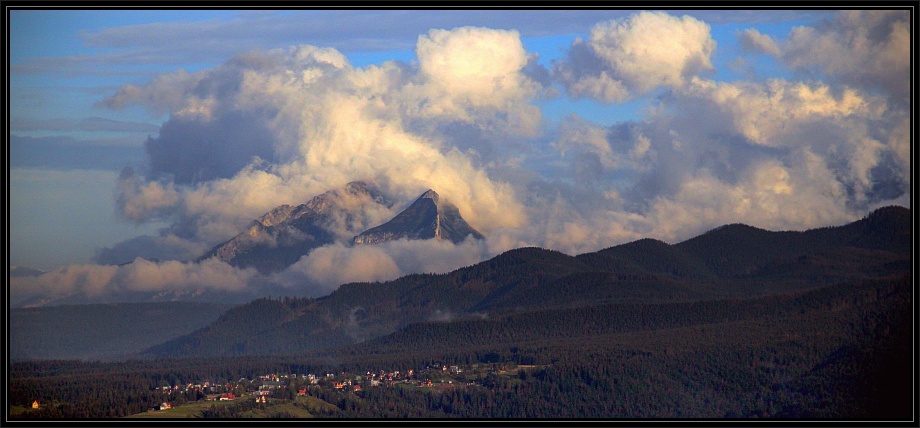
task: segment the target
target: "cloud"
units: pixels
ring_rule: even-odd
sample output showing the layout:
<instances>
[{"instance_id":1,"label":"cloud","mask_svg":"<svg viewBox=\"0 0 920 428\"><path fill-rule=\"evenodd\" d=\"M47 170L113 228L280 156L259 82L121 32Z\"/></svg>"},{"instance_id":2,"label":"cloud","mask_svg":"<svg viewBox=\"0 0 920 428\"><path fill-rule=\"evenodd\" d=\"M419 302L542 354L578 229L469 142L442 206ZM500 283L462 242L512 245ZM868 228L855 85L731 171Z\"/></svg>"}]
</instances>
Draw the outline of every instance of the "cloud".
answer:
<instances>
[{"instance_id":1,"label":"cloud","mask_svg":"<svg viewBox=\"0 0 920 428\"><path fill-rule=\"evenodd\" d=\"M777 79L760 82L717 82L696 77L662 95L641 120L622 122L607 128L573 116L561 123L548 147L557 153L545 152L540 175L515 182L530 218L529 227L502 231L503 237L489 236L506 248L522 243L545 246L574 254L650 236L673 244L726 223L742 222L771 230L800 230L856 220L884 201L903 203L910 184L906 111L892 106L886 98L851 87Z\"/></svg>"},{"instance_id":2,"label":"cloud","mask_svg":"<svg viewBox=\"0 0 920 428\"><path fill-rule=\"evenodd\" d=\"M839 72L830 80L713 81L702 77L712 66L713 43L708 25L693 17L644 12L594 25L589 39L575 42L547 76L534 72L535 57L524 49L519 31L473 27L425 31L414 37L418 63L391 62L356 68L336 49L304 45L240 54L216 67L165 74L145 85L123 87L102 103L112 108L142 106L170 118L144 146L149 162L135 170L125 170L118 182L117 202L121 215L134 222L167 221L171 224L157 235L129 241L98 251L96 260L112 262L133 256L177 259L235 236L262 214L283 204L295 206L356 179L376 184L397 203L390 207L343 198L364 211L354 218L336 218L329 226L340 242L316 249L287 270L267 277L209 264L196 272L190 263L166 262L139 265L133 270L193 287L206 272L243 277L227 290L277 291L315 295L327 293L343 282L389 280L412 272L448 272L516 247L534 245L577 254L649 237L676 243L723 224L741 222L772 230L799 230L849 222L885 203L910 203L910 111L883 91L846 81ZM362 229L382 224L429 187L458 206L462 216L487 239L455 245L433 241L397 241L378 246L348 247L347 240ZM544 121L534 102L559 83L574 97L585 96L615 102L655 93L640 118L605 126L571 115L556 126ZM67 289L95 290L77 279L79 272L102 283L100 290L119 289L130 271L73 267L58 277ZM748 51L787 57L794 36L783 42L749 29L739 36ZM866 39L890 40L900 22L896 18L888 29ZM817 27L818 35L843 37L829 27ZM162 284L156 280L138 286L152 291Z\"/></svg>"},{"instance_id":3,"label":"cloud","mask_svg":"<svg viewBox=\"0 0 920 428\"><path fill-rule=\"evenodd\" d=\"M260 14L232 13L209 19L190 19L186 11L177 11L185 14L178 20L93 29L80 34L83 44L99 53L56 57L25 58L12 65L14 73L31 73L104 74L116 72L126 74L146 72L122 67L140 64L153 64L173 67L191 63L218 63L225 59L253 49L265 49L281 46L305 44L330 47L342 51L364 52L412 49L419 35L433 28L452 28L464 25L521 31L523 35L536 37L577 32L599 20L619 17L628 12L617 10L457 10L448 12L433 10L323 10L319 11L283 11ZM113 66L123 66L114 72ZM121 17L113 14L113 21Z\"/></svg>"},{"instance_id":4,"label":"cloud","mask_svg":"<svg viewBox=\"0 0 920 428\"><path fill-rule=\"evenodd\" d=\"M114 108L138 103L154 111L169 110L173 116L164 124L159 137L149 139L145 146L150 161L146 170L121 186L120 205L127 218L139 220L170 215L180 220L184 238L196 237L214 243L232 236L249 220L283 203L297 205L315 195L357 179L377 183L401 199L410 199L430 187L450 197L467 220L480 230L517 225L523 221L523 211L509 186L493 180L465 154L434 133L442 127L421 128L410 133L411 123L425 120L444 123L467 122L478 126L484 117L506 117L488 124L489 135L512 134L535 128L540 111L526 102L534 89L521 71L528 59L516 32L463 28L419 37L419 68L392 63L360 69L352 68L342 54L332 49L303 46L246 54L215 68L190 74L181 71L156 79L145 87L123 87L106 103ZM479 45L469 45L474 39L486 42Z\"/></svg>"},{"instance_id":5,"label":"cloud","mask_svg":"<svg viewBox=\"0 0 920 428\"><path fill-rule=\"evenodd\" d=\"M807 133L814 130L808 127L816 122L830 125L852 121L868 121L880 119L887 109L887 102L882 98L868 96L852 89L835 90L825 84L797 82L775 79L762 84L744 82L736 83L721 83L708 80L696 79L682 91L679 103L712 103L704 106L707 112L727 114L724 118L730 120L734 128L750 141L763 146L778 147L801 144L810 139Z\"/></svg>"},{"instance_id":6,"label":"cloud","mask_svg":"<svg viewBox=\"0 0 920 428\"><path fill-rule=\"evenodd\" d=\"M848 190L847 202L862 207L875 202L871 189L879 180L872 172L889 158L898 160L897 147L903 147L903 134L892 140L893 132L902 121L904 112L898 109L892 110L885 98L871 95L848 88L835 88L822 84L772 80L762 84L742 83L734 84L697 80L680 95L678 102L696 110L710 112L715 122L730 122L726 131L734 133L759 146L795 151L805 148L822 157ZM910 177L901 166L897 178L891 177L886 185L905 189Z\"/></svg>"},{"instance_id":7,"label":"cloud","mask_svg":"<svg viewBox=\"0 0 920 428\"><path fill-rule=\"evenodd\" d=\"M116 205L119 213L127 219L134 222L139 223L166 215L179 201L179 195L172 183L162 184L156 181L144 182L140 177L136 176L131 168L124 168L119 176L117 184L117 196Z\"/></svg>"},{"instance_id":8,"label":"cloud","mask_svg":"<svg viewBox=\"0 0 920 428\"><path fill-rule=\"evenodd\" d=\"M256 277L256 272L252 269L241 270L214 259L204 261L200 263L185 263L176 261L154 262L139 258L124 266L100 265L72 265L56 269L38 276L10 278L10 293L14 300L22 300L30 296L43 296L58 297L79 296L93 298L117 294L138 296L145 294L158 293L199 291L240 292L246 291L250 280Z\"/></svg>"},{"instance_id":9,"label":"cloud","mask_svg":"<svg viewBox=\"0 0 920 428\"><path fill-rule=\"evenodd\" d=\"M742 47L746 52L768 54L766 55L779 56L781 51L771 36L760 33L757 29L751 28L741 33L739 37Z\"/></svg>"},{"instance_id":10,"label":"cloud","mask_svg":"<svg viewBox=\"0 0 920 428\"><path fill-rule=\"evenodd\" d=\"M11 278L10 291L13 300L20 302L34 296L90 299L117 296L130 299L172 298L212 292L254 296L277 292L309 296L319 296L327 294L342 284L352 282L367 282L392 280L411 273L444 273L479 262L488 254L484 243L471 239L457 246L450 242L400 240L376 246L349 246L334 244L318 248L284 271L263 276L251 268L239 269L213 258L198 262L186 262L175 260L152 261L139 257L123 265L71 265L53 270L40 275ZM133 244L151 242L156 245L182 249L190 245L173 237L149 237L134 239ZM97 258L114 255L109 252L97 253Z\"/></svg>"},{"instance_id":11,"label":"cloud","mask_svg":"<svg viewBox=\"0 0 920 428\"><path fill-rule=\"evenodd\" d=\"M187 120L181 117L174 117L163 124L158 137L149 138L144 145L149 159L149 171L152 177L159 178L169 176L177 184L190 184L212 180L218 178L229 178L257 159L269 159L273 157L272 142L273 136L260 117L233 112L210 120Z\"/></svg>"},{"instance_id":12,"label":"cloud","mask_svg":"<svg viewBox=\"0 0 920 428\"><path fill-rule=\"evenodd\" d=\"M215 11L216 17L208 19L194 19L185 11L177 11L182 20L118 26L87 30L79 35L85 46L97 53L54 57L36 57L22 58L10 66L13 73L52 73L72 76L89 75L119 75L148 77L155 72L148 69L138 70L135 66L139 64L175 67L187 64L216 63L245 51L300 44L332 47L340 51L365 52L413 49L418 36L433 28L454 28L460 26L472 26L519 31L524 38L579 33L597 22L622 18L633 11L612 9L565 10L490 10L454 10L447 13L441 10L352 10L284 11L260 13ZM763 10L749 11L689 10L681 12L700 20L713 23L754 23L820 19L832 12L821 10ZM107 11L109 20L117 20L133 11ZM16 33L11 44L17 45ZM165 11L159 11L158 16L166 16ZM45 11L30 11L39 15Z\"/></svg>"},{"instance_id":13,"label":"cloud","mask_svg":"<svg viewBox=\"0 0 920 428\"><path fill-rule=\"evenodd\" d=\"M593 26L588 41L576 40L565 59L554 63L553 72L565 86L571 97L589 97L610 102L622 102L638 95L646 94L660 87L676 87L684 85L690 77L713 69L710 57L715 47L708 24L686 15L679 18L660 12L641 12L628 18L605 22Z\"/></svg>"},{"instance_id":14,"label":"cloud","mask_svg":"<svg viewBox=\"0 0 920 428\"><path fill-rule=\"evenodd\" d=\"M160 236L142 235L118 243L112 246L97 249L92 259L94 263L109 265L117 265L131 262L138 258L163 261L176 260L180 261L194 259L210 249L204 244L183 239L173 235L167 234Z\"/></svg>"},{"instance_id":15,"label":"cloud","mask_svg":"<svg viewBox=\"0 0 920 428\"><path fill-rule=\"evenodd\" d=\"M783 47L781 58L792 69L832 78L851 86L868 90L883 90L896 101L906 103L910 95L910 57L911 35L910 10L850 10L838 12L833 19L826 20L816 27L797 27L793 29Z\"/></svg>"},{"instance_id":16,"label":"cloud","mask_svg":"<svg viewBox=\"0 0 920 428\"><path fill-rule=\"evenodd\" d=\"M475 162L485 158L492 159L506 153L506 149L522 139L536 136L540 130L541 122L540 110L529 101L549 88L532 77L538 77L540 68L536 63L536 57L525 51L518 32L472 27L463 27L450 30L433 30L419 36L416 51L418 70L402 70L404 78L411 79L393 90L393 105L400 114L404 130L429 140L435 147L456 149Z\"/></svg>"},{"instance_id":17,"label":"cloud","mask_svg":"<svg viewBox=\"0 0 920 428\"><path fill-rule=\"evenodd\" d=\"M316 249L281 275L290 279L293 274L297 274L295 282L288 279L288 283L293 282L298 285L305 279L312 283L316 283L331 291L341 284L351 282L368 282L390 280L400 277L400 270L393 260L385 251L375 247L361 246L350 248L337 244Z\"/></svg>"},{"instance_id":18,"label":"cloud","mask_svg":"<svg viewBox=\"0 0 920 428\"><path fill-rule=\"evenodd\" d=\"M528 56L522 44L518 32L469 27L463 27L451 30L432 30L427 34L419 37L416 52L419 63L419 72L426 85L429 105L424 106L423 110L435 115L445 114L455 116L460 113L459 109L466 105L473 107L501 107L506 103L531 98L535 91L532 83L520 72L528 63Z\"/></svg>"},{"instance_id":19,"label":"cloud","mask_svg":"<svg viewBox=\"0 0 920 428\"><path fill-rule=\"evenodd\" d=\"M411 273L444 273L482 261L488 255L488 250L482 242L470 239L458 245L445 241L428 240L424 241L411 241L403 239L374 246L361 245L352 247L338 244L321 247L315 250L281 273L275 274L272 280L294 290L303 289L304 285L318 287L326 293L333 291L338 285L351 282L368 282L392 280Z\"/></svg>"},{"instance_id":20,"label":"cloud","mask_svg":"<svg viewBox=\"0 0 920 428\"><path fill-rule=\"evenodd\" d=\"M254 271L250 269L241 270L213 259L203 261L199 263L184 263L176 261L171 261L156 263L137 258L133 263L119 269L117 284L138 291L161 291L165 288L185 289L195 287L199 287L231 291L243 291L247 286L247 281L256 275Z\"/></svg>"},{"instance_id":21,"label":"cloud","mask_svg":"<svg viewBox=\"0 0 920 428\"><path fill-rule=\"evenodd\" d=\"M682 182L678 191L672 197L661 197L654 201L648 217L655 225L655 233L663 238L683 237L685 229L689 228L697 234L714 227L735 222L731 219L744 218L745 223L772 230L787 230L792 225L810 224L816 226L822 224L841 224L849 220L849 211L839 201L844 195L842 186L835 180L828 180L827 170L813 154L803 154L799 165L787 165L780 161L772 160L755 163L740 181L733 184L720 180L705 170L699 171ZM812 177L823 179L826 187L814 185L807 180Z\"/></svg>"},{"instance_id":22,"label":"cloud","mask_svg":"<svg viewBox=\"0 0 920 428\"><path fill-rule=\"evenodd\" d=\"M204 78L204 73L199 72L192 74L180 69L175 72L158 76L142 88L131 84L120 87L115 94L99 102L97 106L104 106L115 109L119 109L132 104L140 105L152 110L157 113L164 113L173 110L180 110L185 104L197 102L195 99L184 99L184 91Z\"/></svg>"}]
</instances>

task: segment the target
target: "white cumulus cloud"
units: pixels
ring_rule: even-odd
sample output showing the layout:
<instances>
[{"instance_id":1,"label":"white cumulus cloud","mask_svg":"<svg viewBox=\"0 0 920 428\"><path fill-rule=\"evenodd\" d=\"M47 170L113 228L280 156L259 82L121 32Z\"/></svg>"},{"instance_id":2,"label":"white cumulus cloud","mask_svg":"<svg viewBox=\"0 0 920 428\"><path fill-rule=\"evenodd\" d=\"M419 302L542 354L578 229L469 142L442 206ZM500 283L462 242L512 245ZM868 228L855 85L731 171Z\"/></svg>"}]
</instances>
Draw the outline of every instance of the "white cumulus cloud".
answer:
<instances>
[{"instance_id":1,"label":"white cumulus cloud","mask_svg":"<svg viewBox=\"0 0 920 428\"><path fill-rule=\"evenodd\" d=\"M208 70L167 73L145 85L124 86L105 102L112 107L138 105L171 115L159 134L144 143L149 162L136 172L126 170L117 184L120 214L134 222L171 221L161 236L124 243L99 254L99 261L114 260L113 250L139 253L141 244L157 246L143 257L179 257L224 241L243 231L252 220L282 204L296 206L319 194L359 180L375 184L397 201L392 208L354 203L364 208L358 222L337 219L331 227L340 242L316 249L287 270L267 276L221 264L137 261L127 266L72 266L15 286L21 289L98 293L110 290L154 291L193 288L239 291L269 287L309 295L327 293L343 282L389 280L414 272L448 272L520 246L541 246L576 255L650 236L673 244L723 224L740 222L773 230L797 230L844 223L863 217L870 208L890 203L910 204L910 116L895 92L910 75L900 60L904 19L900 13L842 12L831 24L798 28L783 41L750 29L739 36L746 51L773 54L796 71L822 74L830 79L800 78L722 82L704 78L713 65L715 45L708 24L696 18L648 11L594 25L588 39L574 42L548 75L534 79L535 57L525 50L518 31L470 27L428 31L416 37L416 63L394 61L356 68L336 49L308 46L249 52ZM463 218L487 237L481 242L396 241L375 247L346 245L351 235L384 222L430 187L457 206ZM656 94L641 118L604 126L573 115L550 129L535 102L550 85L562 85L569 95L616 102ZM806 55L824 48L837 55Z\"/></svg>"},{"instance_id":2,"label":"white cumulus cloud","mask_svg":"<svg viewBox=\"0 0 920 428\"><path fill-rule=\"evenodd\" d=\"M572 45L568 57L555 63L553 71L565 85L571 95L577 97L590 97L611 102L624 101L635 96L648 93L660 87L676 87L684 85L691 77L714 68L710 58L715 48L715 41L711 38L709 24L689 16L675 17L663 12L640 12L626 19L620 19L598 24L592 28L588 41L578 40Z\"/></svg>"}]
</instances>

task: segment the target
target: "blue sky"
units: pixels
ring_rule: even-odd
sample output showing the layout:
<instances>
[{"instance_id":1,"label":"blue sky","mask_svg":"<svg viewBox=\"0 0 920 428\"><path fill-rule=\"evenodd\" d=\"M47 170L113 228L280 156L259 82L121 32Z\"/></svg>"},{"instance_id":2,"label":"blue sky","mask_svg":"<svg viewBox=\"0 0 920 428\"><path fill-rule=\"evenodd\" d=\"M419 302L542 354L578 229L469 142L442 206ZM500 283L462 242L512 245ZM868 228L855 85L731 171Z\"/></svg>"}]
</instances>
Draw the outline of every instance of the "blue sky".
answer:
<instances>
[{"instance_id":1,"label":"blue sky","mask_svg":"<svg viewBox=\"0 0 920 428\"><path fill-rule=\"evenodd\" d=\"M522 221L503 220L485 200L472 199L459 206L496 237L487 254L520 244L543 245L575 254L651 235L672 243L725 222L744 222L767 228L800 229L850 221L875 206L910 203L904 136L877 128L903 129L907 112L899 89L909 77L898 62L860 71L857 65L885 52L906 52L898 30L906 14L876 14L857 21L836 10L704 10L643 12L636 10L289 10L15 10L9 10L10 119L10 264L49 270L68 265L103 263L100 251L124 248L138 235L180 242L186 256L226 238L262 209L307 198L326 183L313 172L284 175L319 155L308 136L285 137L328 124L315 115L287 111L301 96L248 108L238 79L264 83L256 99L271 97L271 67L306 67L334 88L390 73L394 80L347 91L370 91L367 100L386 100L379 120L437 150L458 177L483 177L485 190L466 189L468 195L486 195L518 210ZM251 155L270 153L267 168L285 186L299 180L314 187L225 213L205 211L193 203L240 184ZM206 159L227 157L222 169L188 183L164 152L185 147ZM495 97L483 98L480 87L437 86L461 75L425 67L445 61L461 68L477 66L493 74ZM220 125L241 121L273 134L265 147L204 142L227 137ZM876 48L865 52L847 46L863 25L883 29ZM785 204L814 195L845 200L837 204L791 210ZM399 116L421 93L436 109L413 116ZM501 44L471 56L461 46L481 40ZM695 190L713 188L737 196L734 203ZM343 166L323 174L344 179L356 172ZM304 97L332 103L319 89L305 89ZM808 50L852 52L852 58L823 56ZM778 111L803 111L787 127ZM477 61L492 53L515 66ZM859 142L843 136L850 128L865 130ZM302 45L333 49L326 52L284 49ZM148 199L154 190L167 192L170 201ZM790 199L766 199L764 189L772 189ZM208 120L186 115L190 108L208 112ZM338 52L350 63L329 68ZM826 143L805 142L807 131ZM400 187L407 195L423 183ZM212 89L232 82L223 92Z\"/></svg>"}]
</instances>

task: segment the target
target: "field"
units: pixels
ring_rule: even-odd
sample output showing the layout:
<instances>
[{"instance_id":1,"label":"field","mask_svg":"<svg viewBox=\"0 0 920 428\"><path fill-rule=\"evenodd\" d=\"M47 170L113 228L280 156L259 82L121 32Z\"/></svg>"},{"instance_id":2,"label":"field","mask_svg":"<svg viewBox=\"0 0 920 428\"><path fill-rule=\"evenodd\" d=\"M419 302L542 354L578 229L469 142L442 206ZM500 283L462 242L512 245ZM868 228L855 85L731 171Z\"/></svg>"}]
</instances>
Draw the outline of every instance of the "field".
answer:
<instances>
[{"instance_id":1,"label":"field","mask_svg":"<svg viewBox=\"0 0 920 428\"><path fill-rule=\"evenodd\" d=\"M251 409L241 412L238 417L243 418L313 418L312 410L323 409L338 410L335 406L314 397L301 396L291 400L284 400L272 398L268 398L266 403L257 405ZM234 406L238 407L244 402L255 402L255 397L247 396L234 400L222 401L197 402L158 411L149 411L129 416L126 418L179 419L199 419L204 417L206 411L211 410L214 405L216 409Z\"/></svg>"}]
</instances>

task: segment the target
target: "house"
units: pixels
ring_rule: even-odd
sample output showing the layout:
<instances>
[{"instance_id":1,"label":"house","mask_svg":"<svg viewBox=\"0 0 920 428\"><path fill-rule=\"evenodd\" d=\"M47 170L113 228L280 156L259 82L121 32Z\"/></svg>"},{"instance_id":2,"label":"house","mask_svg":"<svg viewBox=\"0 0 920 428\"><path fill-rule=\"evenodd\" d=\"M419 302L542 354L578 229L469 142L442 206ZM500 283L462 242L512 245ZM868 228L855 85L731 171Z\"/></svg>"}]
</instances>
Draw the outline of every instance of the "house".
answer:
<instances>
[{"instance_id":1,"label":"house","mask_svg":"<svg viewBox=\"0 0 920 428\"><path fill-rule=\"evenodd\" d=\"M354 385L353 387L353 391L356 392L361 391L362 389L361 385Z\"/></svg>"},{"instance_id":2,"label":"house","mask_svg":"<svg viewBox=\"0 0 920 428\"><path fill-rule=\"evenodd\" d=\"M273 389L279 388L285 385L284 384L284 383L277 381L264 381L260 387L259 386L260 390Z\"/></svg>"},{"instance_id":3,"label":"house","mask_svg":"<svg viewBox=\"0 0 920 428\"><path fill-rule=\"evenodd\" d=\"M334 386L335 389L343 389L345 386L346 385L342 382L334 382L333 386Z\"/></svg>"},{"instance_id":4,"label":"house","mask_svg":"<svg viewBox=\"0 0 920 428\"><path fill-rule=\"evenodd\" d=\"M301 388L300 390L299 388L297 395L300 396L305 396L306 394L306 388Z\"/></svg>"},{"instance_id":5,"label":"house","mask_svg":"<svg viewBox=\"0 0 920 428\"><path fill-rule=\"evenodd\" d=\"M235 394L231 392L232 393L226 393L221 395L219 399L221 401L226 401L233 400L236 398Z\"/></svg>"},{"instance_id":6,"label":"house","mask_svg":"<svg viewBox=\"0 0 920 428\"><path fill-rule=\"evenodd\" d=\"M266 397L263 395L259 395L261 396L257 396L255 400L256 403L266 403Z\"/></svg>"},{"instance_id":7,"label":"house","mask_svg":"<svg viewBox=\"0 0 920 428\"><path fill-rule=\"evenodd\" d=\"M38 409L40 405L38 400L33 401L31 408L32 407L34 409Z\"/></svg>"}]
</instances>

